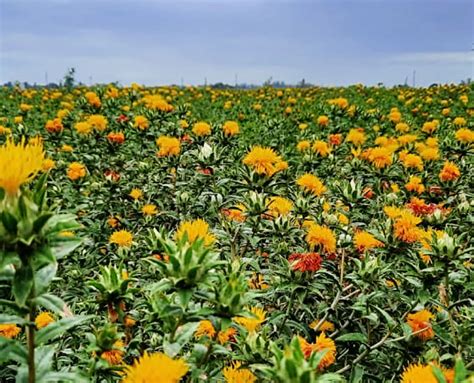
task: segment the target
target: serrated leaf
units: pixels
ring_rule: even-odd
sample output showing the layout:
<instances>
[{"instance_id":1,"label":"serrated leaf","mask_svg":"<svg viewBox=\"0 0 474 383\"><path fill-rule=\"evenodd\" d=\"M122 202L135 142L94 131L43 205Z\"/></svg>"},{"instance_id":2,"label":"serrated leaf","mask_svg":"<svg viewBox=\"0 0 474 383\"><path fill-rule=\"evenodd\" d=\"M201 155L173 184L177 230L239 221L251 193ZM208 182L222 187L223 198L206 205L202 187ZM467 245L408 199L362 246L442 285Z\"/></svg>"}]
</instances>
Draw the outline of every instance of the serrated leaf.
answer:
<instances>
[{"instance_id":1,"label":"serrated leaf","mask_svg":"<svg viewBox=\"0 0 474 383\"><path fill-rule=\"evenodd\" d=\"M7 211L4 211L0 213L0 219L4 227L11 235L15 235L17 233L17 229L18 223L16 219L12 214Z\"/></svg>"},{"instance_id":2,"label":"serrated leaf","mask_svg":"<svg viewBox=\"0 0 474 383\"><path fill-rule=\"evenodd\" d=\"M65 311L67 307L66 303L60 298L52 294L45 293L35 298L35 303L40 306L48 310L58 314L64 315Z\"/></svg>"},{"instance_id":3,"label":"serrated leaf","mask_svg":"<svg viewBox=\"0 0 474 383\"><path fill-rule=\"evenodd\" d=\"M69 329L86 321L90 317L84 316L80 317L72 317L64 318L48 325L37 332L35 341L37 345L43 344L59 336L63 333Z\"/></svg>"},{"instance_id":4,"label":"serrated leaf","mask_svg":"<svg viewBox=\"0 0 474 383\"><path fill-rule=\"evenodd\" d=\"M0 314L0 324L18 324L22 325L28 323L28 321L20 316L7 314Z\"/></svg>"},{"instance_id":5,"label":"serrated leaf","mask_svg":"<svg viewBox=\"0 0 474 383\"><path fill-rule=\"evenodd\" d=\"M336 341L353 341L365 343L367 342L367 338L365 334L359 332L355 332L353 333L349 333L342 335L337 338L336 337Z\"/></svg>"},{"instance_id":6,"label":"serrated leaf","mask_svg":"<svg viewBox=\"0 0 474 383\"><path fill-rule=\"evenodd\" d=\"M33 285L33 271L30 265L24 265L16 271L13 279L12 292L15 298L16 303L21 307L25 306L26 301L30 295Z\"/></svg>"}]
</instances>

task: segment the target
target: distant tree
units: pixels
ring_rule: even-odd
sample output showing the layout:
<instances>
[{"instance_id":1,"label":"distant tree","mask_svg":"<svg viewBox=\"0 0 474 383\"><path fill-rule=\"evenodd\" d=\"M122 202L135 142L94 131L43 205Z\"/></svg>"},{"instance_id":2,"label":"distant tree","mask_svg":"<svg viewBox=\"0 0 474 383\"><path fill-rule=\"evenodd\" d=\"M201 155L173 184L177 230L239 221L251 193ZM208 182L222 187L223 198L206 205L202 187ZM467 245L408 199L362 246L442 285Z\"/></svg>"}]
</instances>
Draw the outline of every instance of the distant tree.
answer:
<instances>
[{"instance_id":1,"label":"distant tree","mask_svg":"<svg viewBox=\"0 0 474 383\"><path fill-rule=\"evenodd\" d=\"M263 84L264 87L269 86L273 85L272 84L273 77L271 75Z\"/></svg>"},{"instance_id":2,"label":"distant tree","mask_svg":"<svg viewBox=\"0 0 474 383\"><path fill-rule=\"evenodd\" d=\"M72 89L70 88L74 87L75 81L75 68L73 67L74 68L69 68L67 72L64 77L64 86L69 89Z\"/></svg>"}]
</instances>

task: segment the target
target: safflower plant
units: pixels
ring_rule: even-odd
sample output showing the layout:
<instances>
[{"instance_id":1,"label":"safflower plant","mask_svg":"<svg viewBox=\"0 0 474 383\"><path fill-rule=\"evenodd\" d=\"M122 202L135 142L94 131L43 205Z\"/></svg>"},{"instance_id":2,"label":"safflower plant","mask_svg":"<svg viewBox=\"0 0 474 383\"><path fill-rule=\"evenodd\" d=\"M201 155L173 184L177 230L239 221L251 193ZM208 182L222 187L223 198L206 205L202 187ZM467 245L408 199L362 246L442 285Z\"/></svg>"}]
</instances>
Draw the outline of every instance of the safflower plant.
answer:
<instances>
[{"instance_id":1,"label":"safflower plant","mask_svg":"<svg viewBox=\"0 0 474 383\"><path fill-rule=\"evenodd\" d=\"M0 320L3 326L9 326L18 330L0 338L2 352L1 357L2 362L13 360L19 364L15 381L24 382L47 381L65 379L81 379L78 375L65 371L55 371L52 367L55 348L51 342L63 332L84 321L85 317L73 317L65 302L57 296L50 293L50 285L58 270L58 261L76 248L82 242L71 230L81 229L73 215L56 213L48 208L46 196L47 189L46 185L47 173L42 174L32 188L28 188L24 185L32 181L41 170L44 154L42 145L38 140L27 142L24 138L16 143L10 138L0 148L0 167L1 171L0 184L0 271L5 293L0 302L3 308ZM16 339L21 331L20 327L24 329L27 339L23 342ZM47 312L40 312L43 308L63 317L57 321Z\"/></svg>"},{"instance_id":2,"label":"safflower plant","mask_svg":"<svg viewBox=\"0 0 474 383\"><path fill-rule=\"evenodd\" d=\"M210 87L146 87L136 84L50 89L1 88L0 131L0 308L0 380L38 381L165 382L428 382L469 382L474 359L472 317L473 191L473 85L446 85L427 88L391 87L300 88L214 89Z\"/></svg>"}]
</instances>

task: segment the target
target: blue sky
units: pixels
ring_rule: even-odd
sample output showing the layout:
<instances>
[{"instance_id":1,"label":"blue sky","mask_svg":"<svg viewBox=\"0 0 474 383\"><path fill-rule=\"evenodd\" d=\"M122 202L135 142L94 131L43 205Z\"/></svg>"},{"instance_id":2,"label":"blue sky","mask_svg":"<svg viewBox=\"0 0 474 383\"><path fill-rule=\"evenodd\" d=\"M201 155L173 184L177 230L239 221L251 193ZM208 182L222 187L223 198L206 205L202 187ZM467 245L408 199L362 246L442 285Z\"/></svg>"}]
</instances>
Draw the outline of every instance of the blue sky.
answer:
<instances>
[{"instance_id":1,"label":"blue sky","mask_svg":"<svg viewBox=\"0 0 474 383\"><path fill-rule=\"evenodd\" d=\"M380 82L389 85L403 83L408 75L410 84L415 69L417 85L428 85L435 82L456 82L473 76L474 13L472 0L0 0L0 83L12 80L44 83L46 71L49 81L59 81L69 67L76 67L78 79L86 83L118 81L123 84L135 82L151 85L180 83L182 78L185 84L203 84L205 77L209 83L220 82L234 83L236 73L240 82L261 83L270 77L293 84L301 79L322 85L373 84Z\"/></svg>"}]
</instances>

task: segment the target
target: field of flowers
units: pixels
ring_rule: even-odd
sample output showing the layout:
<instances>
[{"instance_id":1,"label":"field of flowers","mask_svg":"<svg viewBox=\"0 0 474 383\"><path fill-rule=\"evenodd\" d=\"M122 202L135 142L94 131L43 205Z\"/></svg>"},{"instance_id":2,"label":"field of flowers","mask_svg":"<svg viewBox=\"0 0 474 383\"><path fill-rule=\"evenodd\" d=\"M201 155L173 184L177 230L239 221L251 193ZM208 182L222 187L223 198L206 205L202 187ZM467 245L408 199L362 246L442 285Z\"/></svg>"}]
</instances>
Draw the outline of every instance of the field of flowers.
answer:
<instances>
[{"instance_id":1,"label":"field of flowers","mask_svg":"<svg viewBox=\"0 0 474 383\"><path fill-rule=\"evenodd\" d=\"M216 382L239 383L266 382L296 383L327 382L474 382L469 372L474 366L474 285L473 280L474 226L474 98L472 86L457 85L416 88L369 87L233 90L190 87L145 88L133 83L130 87L109 86L44 89L0 88L0 382Z\"/></svg>"}]
</instances>

